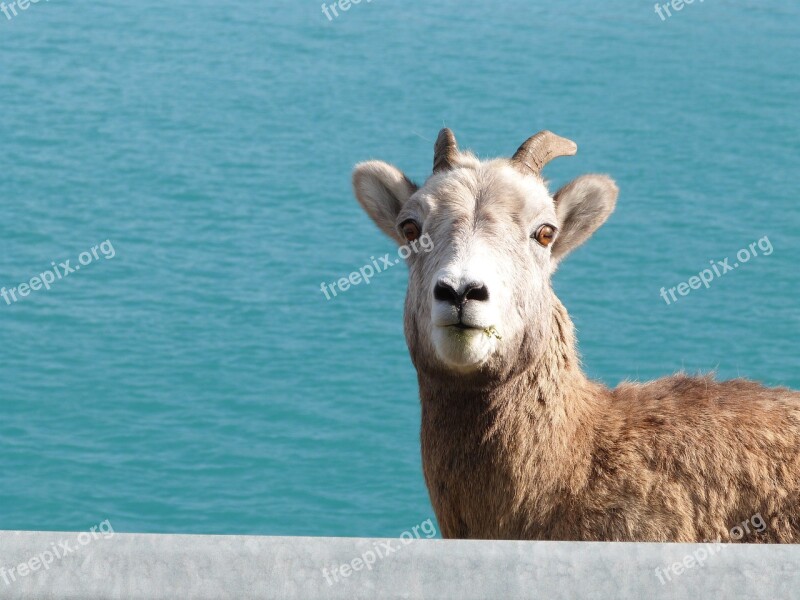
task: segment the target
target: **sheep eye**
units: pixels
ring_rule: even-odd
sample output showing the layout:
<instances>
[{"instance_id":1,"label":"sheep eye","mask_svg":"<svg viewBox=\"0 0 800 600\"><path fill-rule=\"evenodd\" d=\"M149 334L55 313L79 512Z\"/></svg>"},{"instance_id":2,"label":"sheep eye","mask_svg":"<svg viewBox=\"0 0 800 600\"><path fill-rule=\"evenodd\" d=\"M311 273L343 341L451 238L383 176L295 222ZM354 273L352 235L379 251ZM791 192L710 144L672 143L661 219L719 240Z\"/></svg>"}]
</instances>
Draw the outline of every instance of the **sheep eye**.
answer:
<instances>
[{"instance_id":1,"label":"sheep eye","mask_svg":"<svg viewBox=\"0 0 800 600\"><path fill-rule=\"evenodd\" d=\"M548 247L552 243L555 238L556 230L553 226L545 224L541 226L535 233L533 237L538 243L544 247Z\"/></svg>"},{"instance_id":2,"label":"sheep eye","mask_svg":"<svg viewBox=\"0 0 800 600\"><path fill-rule=\"evenodd\" d=\"M409 242L417 240L420 236L420 227L416 222L412 220L408 220L401 224L400 228L404 238Z\"/></svg>"}]
</instances>

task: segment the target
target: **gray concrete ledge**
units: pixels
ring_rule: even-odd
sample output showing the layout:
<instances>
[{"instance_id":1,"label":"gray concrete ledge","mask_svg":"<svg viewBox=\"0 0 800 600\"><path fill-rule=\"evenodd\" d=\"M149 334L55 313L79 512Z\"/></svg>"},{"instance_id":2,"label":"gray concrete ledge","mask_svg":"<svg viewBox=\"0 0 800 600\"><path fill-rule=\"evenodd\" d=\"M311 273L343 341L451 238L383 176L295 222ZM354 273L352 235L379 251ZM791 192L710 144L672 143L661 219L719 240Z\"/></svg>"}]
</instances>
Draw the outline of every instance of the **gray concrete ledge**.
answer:
<instances>
[{"instance_id":1,"label":"gray concrete ledge","mask_svg":"<svg viewBox=\"0 0 800 600\"><path fill-rule=\"evenodd\" d=\"M508 542L417 540L404 545L400 539L316 538L118 534L110 536L56 532L0 532L0 598L17 599L232 599L269 598L292 599L355 599L398 598L506 600L528 598L573 600L579 598L616 599L686 598L789 599L800 598L800 546L645 544L550 542ZM338 582L331 572L337 566ZM328 568L327 580L321 569Z\"/></svg>"}]
</instances>

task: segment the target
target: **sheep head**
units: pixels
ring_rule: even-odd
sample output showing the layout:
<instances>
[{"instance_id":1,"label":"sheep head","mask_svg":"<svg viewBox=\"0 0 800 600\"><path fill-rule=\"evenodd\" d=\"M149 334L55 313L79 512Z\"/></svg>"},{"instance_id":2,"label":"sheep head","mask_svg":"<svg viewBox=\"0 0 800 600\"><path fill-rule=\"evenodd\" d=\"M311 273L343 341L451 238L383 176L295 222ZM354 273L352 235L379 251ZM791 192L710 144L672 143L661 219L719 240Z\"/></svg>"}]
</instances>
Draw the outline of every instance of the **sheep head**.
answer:
<instances>
[{"instance_id":1,"label":"sheep head","mask_svg":"<svg viewBox=\"0 0 800 600\"><path fill-rule=\"evenodd\" d=\"M400 245L412 243L421 236L429 236L432 249L428 252L412 252L407 260L410 272L404 327L413 362L419 371L464 376L506 375L546 351L548 337L556 335L549 317L557 304L549 279L562 259L592 235L613 212L618 192L615 183L604 175L582 175L551 196L540 171L554 157L576 154L576 144L549 132L541 132L524 142L511 159L478 160L474 155L459 151L453 132L444 128L435 143L433 173L420 188L394 166L376 160L356 165L353 179L356 198L377 226Z\"/></svg>"}]
</instances>

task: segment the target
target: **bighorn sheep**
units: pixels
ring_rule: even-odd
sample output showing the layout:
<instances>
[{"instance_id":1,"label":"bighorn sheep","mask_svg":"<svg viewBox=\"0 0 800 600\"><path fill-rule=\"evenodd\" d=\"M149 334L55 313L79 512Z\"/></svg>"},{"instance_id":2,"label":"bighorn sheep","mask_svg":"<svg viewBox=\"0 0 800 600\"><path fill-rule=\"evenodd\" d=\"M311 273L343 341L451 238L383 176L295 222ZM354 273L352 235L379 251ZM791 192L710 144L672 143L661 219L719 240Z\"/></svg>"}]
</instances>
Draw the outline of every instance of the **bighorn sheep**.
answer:
<instances>
[{"instance_id":1,"label":"bighorn sheep","mask_svg":"<svg viewBox=\"0 0 800 600\"><path fill-rule=\"evenodd\" d=\"M422 408L421 444L425 480L444 537L454 538L692 542L738 539L728 532L757 513L766 521L767 529L740 537L742 542L800 542L800 394L786 389L771 389L743 379L723 382L680 374L648 383L624 383L612 390L585 377L577 354L572 321L551 288L550 278L559 263L606 221L615 206L618 190L612 179L597 174L579 177L551 197L540 172L550 159L577 153L576 144L546 131L529 138L510 159L482 160L459 150L451 130L443 129L436 143L433 173L420 188L392 165L374 160L356 165L353 180L357 200L379 228L401 245L429 233L435 248L409 256L409 283L405 309L405 333L413 364L417 370Z\"/></svg>"}]
</instances>

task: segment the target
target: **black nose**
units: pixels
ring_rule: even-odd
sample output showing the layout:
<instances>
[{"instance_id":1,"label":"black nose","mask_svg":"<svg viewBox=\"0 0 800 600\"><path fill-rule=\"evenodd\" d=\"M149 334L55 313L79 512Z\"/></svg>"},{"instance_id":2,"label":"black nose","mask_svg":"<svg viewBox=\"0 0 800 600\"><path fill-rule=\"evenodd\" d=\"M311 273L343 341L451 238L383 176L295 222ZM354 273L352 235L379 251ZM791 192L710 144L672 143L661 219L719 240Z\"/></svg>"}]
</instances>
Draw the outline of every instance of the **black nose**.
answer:
<instances>
[{"instance_id":1,"label":"black nose","mask_svg":"<svg viewBox=\"0 0 800 600\"><path fill-rule=\"evenodd\" d=\"M489 292L485 285L479 282L471 282L466 285L460 293L448 283L440 279L434 287L434 298L439 301L447 302L455 306L460 307L469 300L478 301L488 301L489 297Z\"/></svg>"}]
</instances>

